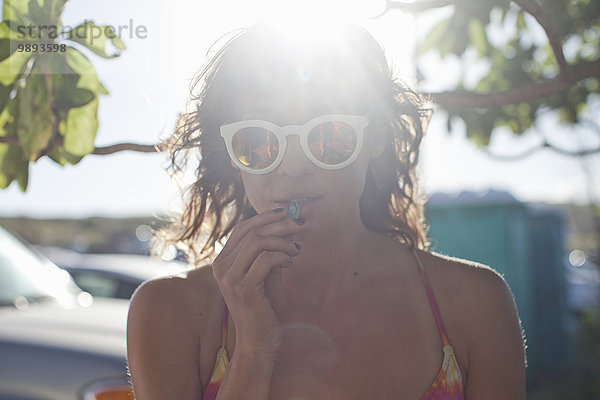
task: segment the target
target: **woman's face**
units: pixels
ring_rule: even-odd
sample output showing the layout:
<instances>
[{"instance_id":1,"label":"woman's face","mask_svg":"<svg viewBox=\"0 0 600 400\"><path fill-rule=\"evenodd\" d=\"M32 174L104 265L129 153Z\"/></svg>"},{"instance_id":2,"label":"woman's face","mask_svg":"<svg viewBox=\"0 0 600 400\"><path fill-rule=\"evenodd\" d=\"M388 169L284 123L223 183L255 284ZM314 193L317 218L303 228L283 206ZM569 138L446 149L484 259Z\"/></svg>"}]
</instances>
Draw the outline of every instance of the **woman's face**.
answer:
<instances>
[{"instance_id":1,"label":"woman's face","mask_svg":"<svg viewBox=\"0 0 600 400\"><path fill-rule=\"evenodd\" d=\"M273 172L265 174L256 174L240 171L247 197L255 210L259 212L280 207L288 208L290 199L309 198L307 202L302 205L299 216L307 219L308 223L307 229L319 231L323 233L332 229L347 229L349 224L360 223L359 200L363 192L366 174L371 154L371 145L368 126L365 132L363 145L356 160L348 166L338 170L325 170L312 163L303 152L297 135L288 136L287 150L281 163ZM238 113L240 120L257 119L269 121L281 126L288 125L301 125L313 118L327 114L343 114L364 115L352 102L344 101L334 104L333 101L308 90L296 90L274 99L249 97L238 103Z\"/></svg>"}]
</instances>

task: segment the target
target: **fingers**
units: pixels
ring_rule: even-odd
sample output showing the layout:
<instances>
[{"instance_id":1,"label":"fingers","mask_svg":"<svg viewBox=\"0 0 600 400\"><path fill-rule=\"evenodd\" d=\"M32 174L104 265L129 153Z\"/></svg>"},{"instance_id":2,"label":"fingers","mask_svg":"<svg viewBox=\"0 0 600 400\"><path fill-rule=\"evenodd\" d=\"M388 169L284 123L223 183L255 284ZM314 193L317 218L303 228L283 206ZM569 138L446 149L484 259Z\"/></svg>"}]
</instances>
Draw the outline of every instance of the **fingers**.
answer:
<instances>
[{"instance_id":1,"label":"fingers","mask_svg":"<svg viewBox=\"0 0 600 400\"><path fill-rule=\"evenodd\" d=\"M245 298L241 302L247 304L252 301L264 299L264 280L272 269L291 266L291 257L297 256L301 250L300 246L289 238L304 228L304 220L287 218L282 211L271 210L253 217L238 224L235 228L223 249L213 262L213 275L226 299Z\"/></svg>"},{"instance_id":2,"label":"fingers","mask_svg":"<svg viewBox=\"0 0 600 400\"><path fill-rule=\"evenodd\" d=\"M241 277L241 280L228 274L222 279L222 293L226 299L236 299L236 301L249 306L253 304L264 296L264 291L263 287L266 277L273 269L284 268L292 265L289 261L289 256L283 252L275 251L273 252L262 252L256 259L249 269L248 273Z\"/></svg>"},{"instance_id":3,"label":"fingers","mask_svg":"<svg viewBox=\"0 0 600 400\"><path fill-rule=\"evenodd\" d=\"M265 259L269 260L273 257L272 252L280 253L282 257L285 256L285 265L289 264L288 257L294 257L300 253L300 247L296 245L291 241L287 239L275 236L263 236L258 234L250 235L244 241L244 245L240 250L228 273L236 282L240 282L249 271L260 258L263 264Z\"/></svg>"},{"instance_id":4,"label":"fingers","mask_svg":"<svg viewBox=\"0 0 600 400\"><path fill-rule=\"evenodd\" d=\"M242 284L245 284L249 286L254 286L262 284L273 268L286 268L292 265L290 256L283 252L276 251L278 252L264 252L259 255L246 275L242 278Z\"/></svg>"},{"instance_id":5,"label":"fingers","mask_svg":"<svg viewBox=\"0 0 600 400\"><path fill-rule=\"evenodd\" d=\"M260 254L259 248L264 251L275 250L280 250L285 251L285 248L272 248L273 244L268 247L261 248L259 244L265 238L273 236L284 238L289 242L287 248L292 244L291 239L295 234L304 228L304 219L295 219L286 218L282 211L279 212L272 210L258 215L242 222L236 226L222 250L213 262L213 267L218 276L221 272L217 271L222 267L226 267L234 262L238 256L239 252L249 246L251 247L250 253L254 256L250 258L246 257L250 262Z\"/></svg>"},{"instance_id":6,"label":"fingers","mask_svg":"<svg viewBox=\"0 0 600 400\"><path fill-rule=\"evenodd\" d=\"M226 256L219 255L213 263L213 272L216 279L222 279L227 275L228 279L234 283L240 282L261 253L267 252L278 252L285 253L286 257L299 255L300 251L299 245L287 239L276 236L266 236L258 234L256 230L253 230L240 242L237 251L233 252Z\"/></svg>"},{"instance_id":7,"label":"fingers","mask_svg":"<svg viewBox=\"0 0 600 400\"><path fill-rule=\"evenodd\" d=\"M239 222L228 239L220 254L227 255L235 249L239 243L252 229L279 221L283 221L286 219L283 207L278 209L266 211L246 220Z\"/></svg>"}]
</instances>

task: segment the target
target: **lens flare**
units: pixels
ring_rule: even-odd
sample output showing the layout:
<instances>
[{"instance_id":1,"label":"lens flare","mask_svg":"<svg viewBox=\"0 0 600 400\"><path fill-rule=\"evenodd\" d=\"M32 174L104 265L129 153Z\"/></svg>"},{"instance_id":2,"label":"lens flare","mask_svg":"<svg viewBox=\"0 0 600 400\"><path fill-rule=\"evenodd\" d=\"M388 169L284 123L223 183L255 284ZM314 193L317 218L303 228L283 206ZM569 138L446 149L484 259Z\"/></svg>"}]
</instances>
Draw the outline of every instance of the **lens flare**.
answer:
<instances>
[{"instance_id":1,"label":"lens flare","mask_svg":"<svg viewBox=\"0 0 600 400\"><path fill-rule=\"evenodd\" d=\"M294 36L299 40L310 40L319 36L336 30L342 25L351 21L357 22L379 15L385 8L385 0L362 1L322 0L286 1L278 1L272 0L263 2L266 17L265 20L272 24L281 28L280 30L286 34Z\"/></svg>"}]
</instances>

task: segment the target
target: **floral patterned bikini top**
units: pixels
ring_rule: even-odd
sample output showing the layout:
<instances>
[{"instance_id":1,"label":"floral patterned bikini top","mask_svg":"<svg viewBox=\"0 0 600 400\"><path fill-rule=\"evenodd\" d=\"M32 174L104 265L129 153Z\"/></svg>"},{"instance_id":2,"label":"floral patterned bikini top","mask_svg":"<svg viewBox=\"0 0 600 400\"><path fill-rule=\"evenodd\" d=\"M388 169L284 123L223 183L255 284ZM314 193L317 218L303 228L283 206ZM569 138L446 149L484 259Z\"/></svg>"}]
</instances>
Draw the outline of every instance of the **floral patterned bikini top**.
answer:
<instances>
[{"instance_id":1,"label":"floral patterned bikini top","mask_svg":"<svg viewBox=\"0 0 600 400\"><path fill-rule=\"evenodd\" d=\"M434 382L420 400L464 400L464 393L462 383L462 375L452 347L449 342L426 271L422 263L415 250L412 249L421 273L422 278L435 319L443 345L442 350L444 354L442 362L441 368ZM225 302L223 306L222 325L222 344L220 349L218 350L212 375L210 380L204 391L203 400L215 400L222 380L229 362L228 356L225 347L227 332L228 311Z\"/></svg>"}]
</instances>

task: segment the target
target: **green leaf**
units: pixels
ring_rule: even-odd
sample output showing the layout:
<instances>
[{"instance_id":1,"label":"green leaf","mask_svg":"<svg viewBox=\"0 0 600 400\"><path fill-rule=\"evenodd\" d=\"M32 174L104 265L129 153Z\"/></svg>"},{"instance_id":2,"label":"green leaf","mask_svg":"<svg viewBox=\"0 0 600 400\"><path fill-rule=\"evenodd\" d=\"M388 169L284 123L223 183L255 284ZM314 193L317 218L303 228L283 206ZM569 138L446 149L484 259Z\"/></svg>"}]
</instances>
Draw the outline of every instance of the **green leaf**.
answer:
<instances>
[{"instance_id":1,"label":"green leaf","mask_svg":"<svg viewBox=\"0 0 600 400\"><path fill-rule=\"evenodd\" d=\"M11 55L18 51L18 45L21 44L34 43L36 38L29 35L29 32L25 26L17 24L11 21L2 21L0 24L0 61L6 60Z\"/></svg>"},{"instance_id":2,"label":"green leaf","mask_svg":"<svg viewBox=\"0 0 600 400\"><path fill-rule=\"evenodd\" d=\"M67 116L66 130L64 144L65 151L76 156L83 156L90 153L94 150L94 142L98 126L97 114L98 104L98 99L96 96L93 101L83 106L70 109Z\"/></svg>"},{"instance_id":3,"label":"green leaf","mask_svg":"<svg viewBox=\"0 0 600 400\"><path fill-rule=\"evenodd\" d=\"M68 38L73 41L81 44L99 56L106 58L113 58L119 56L121 51L125 49L125 45L110 26L104 25L97 25L92 21L86 21L70 31ZM109 40L117 50L120 50L113 54L108 54L106 51L106 44Z\"/></svg>"},{"instance_id":4,"label":"green leaf","mask_svg":"<svg viewBox=\"0 0 600 400\"><path fill-rule=\"evenodd\" d=\"M5 20L0 23L0 39L21 40L28 38L28 30L24 27L18 24L14 23L14 21Z\"/></svg>"},{"instance_id":5,"label":"green leaf","mask_svg":"<svg viewBox=\"0 0 600 400\"><path fill-rule=\"evenodd\" d=\"M11 47L12 41L9 39L0 39L0 62L6 59L11 55L13 51Z\"/></svg>"},{"instance_id":6,"label":"green leaf","mask_svg":"<svg viewBox=\"0 0 600 400\"><path fill-rule=\"evenodd\" d=\"M67 162L73 165L78 163L84 156L76 156L66 152L63 146L59 146L53 148L51 152L48 153L48 156L53 160L58 163L62 166L66 165Z\"/></svg>"},{"instance_id":7,"label":"green leaf","mask_svg":"<svg viewBox=\"0 0 600 400\"><path fill-rule=\"evenodd\" d=\"M89 90L96 94L107 92L104 86L99 81L97 74L93 65L85 55L75 48L68 46L66 50L66 60L70 68L81 76L76 87Z\"/></svg>"},{"instance_id":8,"label":"green leaf","mask_svg":"<svg viewBox=\"0 0 600 400\"><path fill-rule=\"evenodd\" d=\"M519 10L518 14L517 12L516 24L517 30L520 31L525 30L527 27L524 16L524 14L523 10Z\"/></svg>"},{"instance_id":9,"label":"green leaf","mask_svg":"<svg viewBox=\"0 0 600 400\"><path fill-rule=\"evenodd\" d=\"M54 161L62 166L66 165L66 161L63 155L61 150L65 151L60 147L55 147L47 153L48 157Z\"/></svg>"},{"instance_id":10,"label":"green leaf","mask_svg":"<svg viewBox=\"0 0 600 400\"><path fill-rule=\"evenodd\" d=\"M17 181L20 189L23 192L25 192L27 188L28 184L28 171L29 163L24 163L18 166L20 167L20 168L16 176Z\"/></svg>"},{"instance_id":11,"label":"green leaf","mask_svg":"<svg viewBox=\"0 0 600 400\"><path fill-rule=\"evenodd\" d=\"M22 191L26 190L28 174L28 162L23 153L20 147L6 144L0 144L0 188L5 188L15 179L17 179ZM0 114L0 136L16 136L16 122L18 114L18 98L13 98Z\"/></svg>"},{"instance_id":12,"label":"green leaf","mask_svg":"<svg viewBox=\"0 0 600 400\"><path fill-rule=\"evenodd\" d=\"M65 0L30 0L29 7L28 16L34 24L40 27L45 26L49 29L45 31L53 29L60 32L60 25L61 27L60 18L66 2ZM47 33L42 31L42 36Z\"/></svg>"},{"instance_id":13,"label":"green leaf","mask_svg":"<svg viewBox=\"0 0 600 400\"><path fill-rule=\"evenodd\" d=\"M63 11L68 0L45 0L44 12L49 15L50 20L54 24L59 25Z\"/></svg>"},{"instance_id":14,"label":"green leaf","mask_svg":"<svg viewBox=\"0 0 600 400\"><path fill-rule=\"evenodd\" d=\"M71 108L81 106L88 103L93 100L96 95L94 91L89 89L78 87L81 79L80 75L72 69L67 60L66 53L57 52L49 55L50 75L52 81L53 93L53 101L55 110L62 110L66 111Z\"/></svg>"},{"instance_id":15,"label":"green leaf","mask_svg":"<svg viewBox=\"0 0 600 400\"><path fill-rule=\"evenodd\" d=\"M420 47L419 45L418 53L423 54L431 49L435 47L441 42L443 38L447 36L451 21L450 18L440 22L430 30Z\"/></svg>"},{"instance_id":16,"label":"green leaf","mask_svg":"<svg viewBox=\"0 0 600 400\"><path fill-rule=\"evenodd\" d=\"M0 144L0 188L5 189L15 178L18 182L20 188L23 193L26 189L28 181L28 162L23 153L19 147L5 144Z\"/></svg>"},{"instance_id":17,"label":"green leaf","mask_svg":"<svg viewBox=\"0 0 600 400\"><path fill-rule=\"evenodd\" d=\"M113 46L114 46L120 50L125 50L126 48L126 46L119 36L118 37L111 29L112 33L112 42Z\"/></svg>"},{"instance_id":18,"label":"green leaf","mask_svg":"<svg viewBox=\"0 0 600 400\"><path fill-rule=\"evenodd\" d=\"M29 10L29 0L3 0L3 9L2 19L5 20L20 21L24 18L22 17L27 14Z\"/></svg>"},{"instance_id":19,"label":"green leaf","mask_svg":"<svg viewBox=\"0 0 600 400\"><path fill-rule=\"evenodd\" d=\"M7 86L0 84L0 111L4 110L4 109L8 102L10 98L10 93L12 89L12 86Z\"/></svg>"},{"instance_id":20,"label":"green leaf","mask_svg":"<svg viewBox=\"0 0 600 400\"><path fill-rule=\"evenodd\" d=\"M470 19L468 27L469 38L471 42L477 51L480 57L486 56L488 51L488 45L487 36L482 21L478 19Z\"/></svg>"},{"instance_id":21,"label":"green leaf","mask_svg":"<svg viewBox=\"0 0 600 400\"><path fill-rule=\"evenodd\" d=\"M17 135L20 139L23 151L29 160L34 161L38 158L40 151L44 149L47 145L52 136L54 123L54 116L51 110L46 79L50 79L46 75L34 72L38 68L34 67L34 71L28 77L24 88L19 94L20 99L19 104L19 116L17 120Z\"/></svg>"},{"instance_id":22,"label":"green leaf","mask_svg":"<svg viewBox=\"0 0 600 400\"><path fill-rule=\"evenodd\" d=\"M500 22L503 23L505 23L504 22L509 10L510 10L510 2L507 2L502 8L502 12Z\"/></svg>"},{"instance_id":23,"label":"green leaf","mask_svg":"<svg viewBox=\"0 0 600 400\"><path fill-rule=\"evenodd\" d=\"M71 154L66 151L64 151L64 156L66 161L71 164L74 165L80 162L83 158L83 156L78 156Z\"/></svg>"},{"instance_id":24,"label":"green leaf","mask_svg":"<svg viewBox=\"0 0 600 400\"><path fill-rule=\"evenodd\" d=\"M45 0L31 0L29 4L29 10L28 15L35 24L39 26L44 25L48 25L52 22L49 19L50 16L44 13L43 5L44 7Z\"/></svg>"},{"instance_id":25,"label":"green leaf","mask_svg":"<svg viewBox=\"0 0 600 400\"><path fill-rule=\"evenodd\" d=\"M59 133L63 136L65 135L66 131L66 121L68 109L67 111L59 109L57 111L57 116L59 121L58 126L57 128Z\"/></svg>"},{"instance_id":26,"label":"green leaf","mask_svg":"<svg viewBox=\"0 0 600 400\"><path fill-rule=\"evenodd\" d=\"M98 93L108 95L109 93L108 89L100 82L99 83L99 89Z\"/></svg>"},{"instance_id":27,"label":"green leaf","mask_svg":"<svg viewBox=\"0 0 600 400\"><path fill-rule=\"evenodd\" d=\"M23 52L15 52L7 58L0 62L0 84L8 86L15 82L23 67L27 61L31 58L34 53L25 51Z\"/></svg>"},{"instance_id":28,"label":"green leaf","mask_svg":"<svg viewBox=\"0 0 600 400\"><path fill-rule=\"evenodd\" d=\"M18 98L14 98L9 100L6 106L0 113L0 136L11 136L16 137L16 125L15 121L18 114Z\"/></svg>"}]
</instances>

